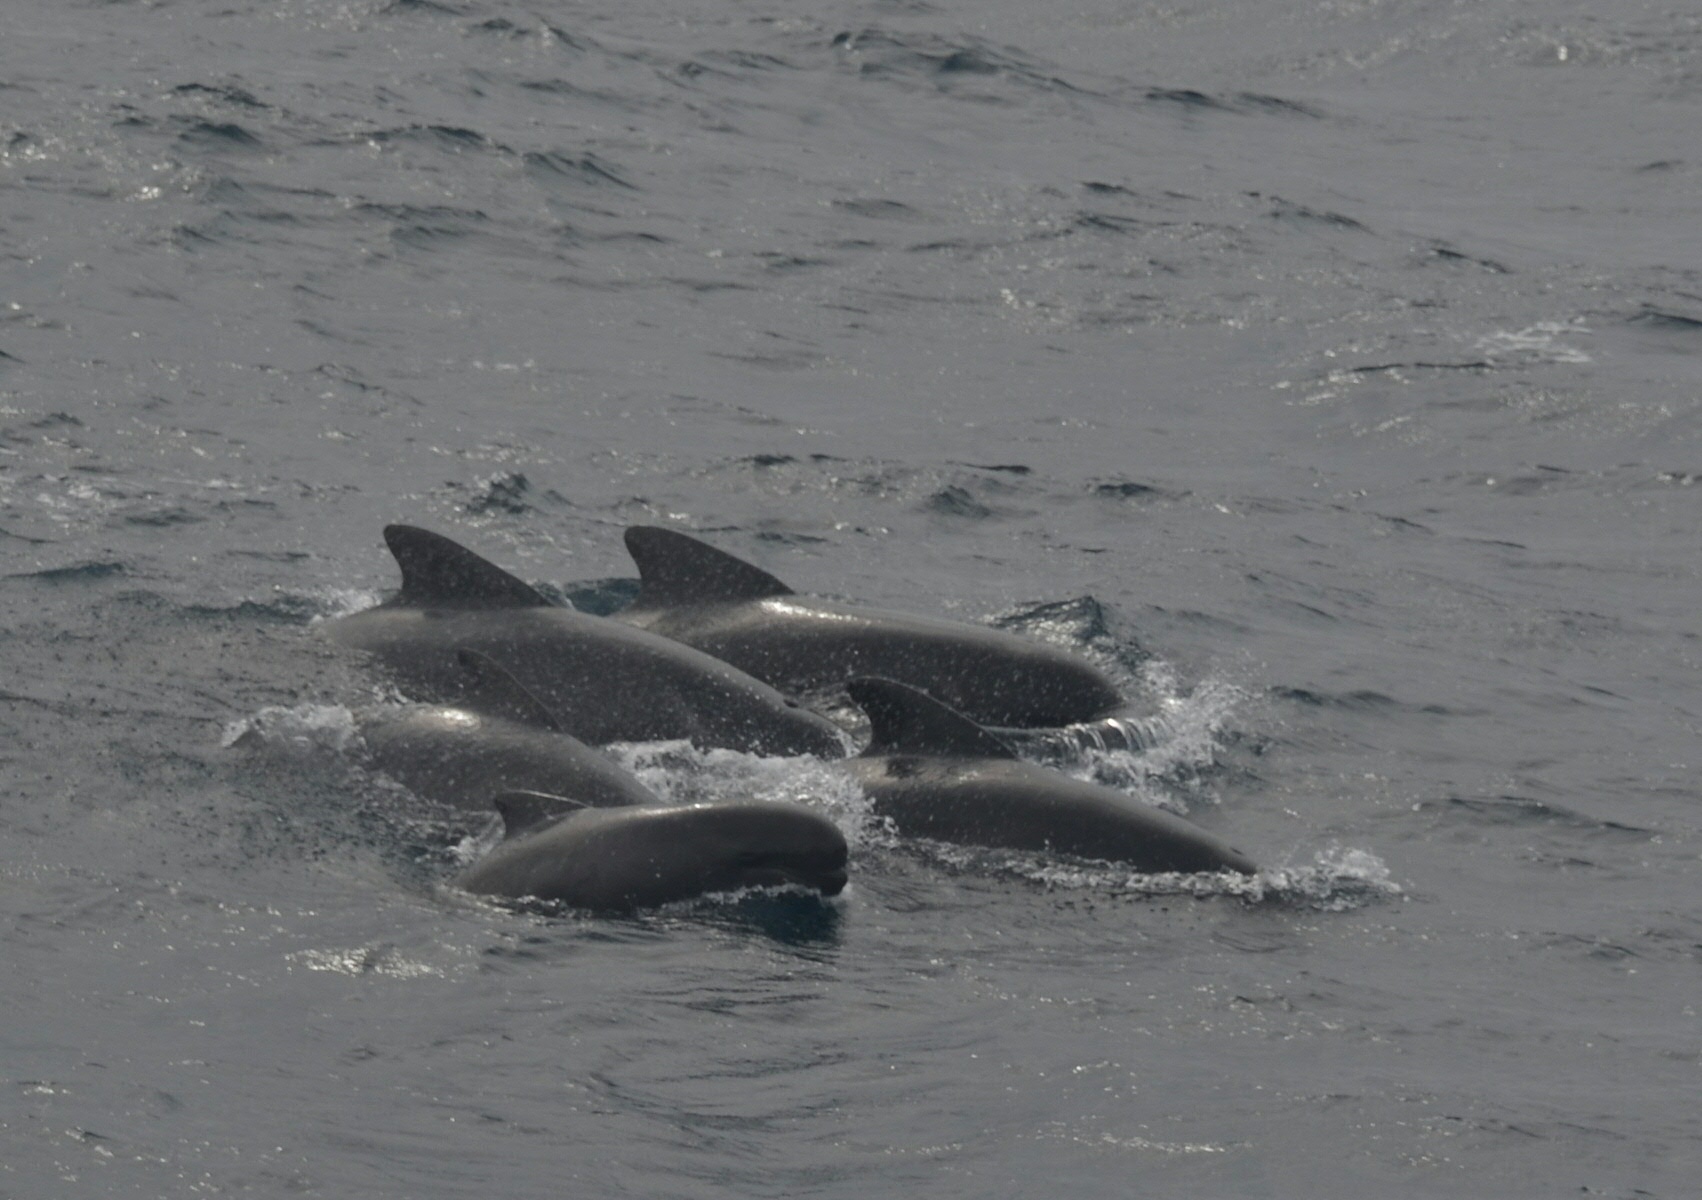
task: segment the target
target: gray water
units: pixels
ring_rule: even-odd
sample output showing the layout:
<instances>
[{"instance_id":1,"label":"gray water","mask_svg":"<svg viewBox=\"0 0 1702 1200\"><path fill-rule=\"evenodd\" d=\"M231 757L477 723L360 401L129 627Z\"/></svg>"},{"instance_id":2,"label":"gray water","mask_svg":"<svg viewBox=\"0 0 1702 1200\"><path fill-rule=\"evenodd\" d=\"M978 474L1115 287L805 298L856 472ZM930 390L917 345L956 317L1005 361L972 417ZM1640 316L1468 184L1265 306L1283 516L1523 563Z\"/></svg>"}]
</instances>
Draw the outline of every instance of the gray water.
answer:
<instances>
[{"instance_id":1,"label":"gray water","mask_svg":"<svg viewBox=\"0 0 1702 1200\"><path fill-rule=\"evenodd\" d=\"M0 1196L1257 1197L1695 1195L1702 939L1697 784L1702 393L1702 19L1677 4L1567 0L1143 3L382 0L11 0L0 19L0 1130ZM381 693L314 628L395 584L378 532L395 519L436 527L536 582L599 604L623 593L622 526L647 521L697 531L805 590L971 621L1009 620L1107 662L1166 735L1150 753L1082 755L1070 764L1231 837L1267 866L1250 886L1157 879L894 840L822 765L638 745L620 753L672 798L766 794L822 806L853 837L853 887L833 904L755 897L615 920L521 914L473 902L442 883L488 833L362 771L347 720ZM261 757L228 746L246 728L265 733Z\"/></svg>"}]
</instances>

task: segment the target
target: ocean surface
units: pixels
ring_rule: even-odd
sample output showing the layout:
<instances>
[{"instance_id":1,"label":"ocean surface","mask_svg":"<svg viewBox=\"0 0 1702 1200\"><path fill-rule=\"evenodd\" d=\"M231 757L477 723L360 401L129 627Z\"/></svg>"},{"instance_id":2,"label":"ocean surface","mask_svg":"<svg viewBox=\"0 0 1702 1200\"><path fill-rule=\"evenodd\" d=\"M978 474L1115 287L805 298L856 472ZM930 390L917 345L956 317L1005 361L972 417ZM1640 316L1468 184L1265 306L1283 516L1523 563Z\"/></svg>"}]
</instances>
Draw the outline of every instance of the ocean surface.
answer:
<instances>
[{"instance_id":1,"label":"ocean surface","mask_svg":"<svg viewBox=\"0 0 1702 1200\"><path fill-rule=\"evenodd\" d=\"M0 1197L843 1197L1694 1197L1702 1138L1702 14L1669 0L795 0L130 0L8 0L0 28ZM781 796L829 811L853 840L852 885L836 902L756 896L615 919L510 912L444 886L490 831L362 769L350 712L395 698L318 628L396 586L379 531L395 520L439 529L541 586L603 611L632 591L620 531L640 521L694 531L808 592L1030 631L1077 647L1117 671L1155 734L1146 753L1075 751L1063 763L1223 833L1265 866L1252 882L1164 878L895 839L828 767L657 744L617 750L670 798Z\"/></svg>"}]
</instances>

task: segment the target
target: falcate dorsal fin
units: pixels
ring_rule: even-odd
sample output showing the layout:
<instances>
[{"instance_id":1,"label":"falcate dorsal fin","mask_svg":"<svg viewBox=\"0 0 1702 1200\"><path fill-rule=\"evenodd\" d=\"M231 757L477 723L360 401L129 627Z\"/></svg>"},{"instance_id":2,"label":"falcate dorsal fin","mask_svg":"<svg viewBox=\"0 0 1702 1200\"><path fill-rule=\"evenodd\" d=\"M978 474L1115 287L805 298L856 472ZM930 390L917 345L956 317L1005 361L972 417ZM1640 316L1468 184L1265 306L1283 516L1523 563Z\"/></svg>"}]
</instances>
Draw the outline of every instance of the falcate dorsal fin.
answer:
<instances>
[{"instance_id":1,"label":"falcate dorsal fin","mask_svg":"<svg viewBox=\"0 0 1702 1200\"><path fill-rule=\"evenodd\" d=\"M584 802L540 792L518 790L499 794L492 802L504 821L504 838L512 838L524 835L539 827L590 807Z\"/></svg>"},{"instance_id":2,"label":"falcate dorsal fin","mask_svg":"<svg viewBox=\"0 0 1702 1200\"><path fill-rule=\"evenodd\" d=\"M663 607L694 603L754 600L793 594L792 589L770 574L753 565L690 536L668 529L651 526L630 526L625 533L625 543L640 572L641 590L632 608Z\"/></svg>"},{"instance_id":3,"label":"falcate dorsal fin","mask_svg":"<svg viewBox=\"0 0 1702 1200\"><path fill-rule=\"evenodd\" d=\"M550 602L529 585L445 536L417 527L395 524L385 527L384 537L402 572L402 593L391 603L408 607L508 608L548 606Z\"/></svg>"},{"instance_id":4,"label":"falcate dorsal fin","mask_svg":"<svg viewBox=\"0 0 1702 1200\"><path fill-rule=\"evenodd\" d=\"M469 708L479 712L558 733L564 732L560 722L547 706L505 669L486 654L466 647L457 649L457 659L469 681L463 697Z\"/></svg>"},{"instance_id":5,"label":"falcate dorsal fin","mask_svg":"<svg viewBox=\"0 0 1702 1200\"><path fill-rule=\"evenodd\" d=\"M872 740L863 755L911 754L948 757L1017 758L1013 750L998 737L966 717L915 688L884 678L862 677L851 680L846 687L853 701L866 712L871 722Z\"/></svg>"}]
</instances>

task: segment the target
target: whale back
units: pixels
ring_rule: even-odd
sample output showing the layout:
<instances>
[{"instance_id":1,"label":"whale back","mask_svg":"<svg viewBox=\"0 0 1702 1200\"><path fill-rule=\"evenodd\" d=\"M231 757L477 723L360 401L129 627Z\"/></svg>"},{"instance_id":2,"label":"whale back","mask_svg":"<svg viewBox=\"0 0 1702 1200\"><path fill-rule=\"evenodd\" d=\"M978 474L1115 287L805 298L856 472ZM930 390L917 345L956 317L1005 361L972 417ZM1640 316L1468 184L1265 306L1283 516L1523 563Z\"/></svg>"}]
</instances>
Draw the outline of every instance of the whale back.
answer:
<instances>
[{"instance_id":1,"label":"whale back","mask_svg":"<svg viewBox=\"0 0 1702 1200\"><path fill-rule=\"evenodd\" d=\"M457 659L468 680L465 698L466 704L477 711L555 733L565 733L563 726L547 706L511 674L486 654L466 647L459 647L456 653Z\"/></svg>"}]
</instances>

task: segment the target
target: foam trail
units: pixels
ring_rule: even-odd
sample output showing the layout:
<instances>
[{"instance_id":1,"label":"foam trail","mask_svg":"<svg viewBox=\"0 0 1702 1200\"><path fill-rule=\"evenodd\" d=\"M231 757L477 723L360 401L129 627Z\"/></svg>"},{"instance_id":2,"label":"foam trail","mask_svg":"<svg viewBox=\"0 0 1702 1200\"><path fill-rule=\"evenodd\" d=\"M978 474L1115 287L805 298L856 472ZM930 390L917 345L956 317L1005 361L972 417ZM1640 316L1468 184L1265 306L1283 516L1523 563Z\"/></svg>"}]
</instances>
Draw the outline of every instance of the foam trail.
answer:
<instances>
[{"instance_id":1,"label":"foam trail","mask_svg":"<svg viewBox=\"0 0 1702 1200\"><path fill-rule=\"evenodd\" d=\"M1111 717L1053 728L1039 729L996 728L992 731L1026 758L1048 765L1076 762L1090 755L1116 752L1142 754L1165 745L1176 737L1173 725L1161 713L1143 717Z\"/></svg>"}]
</instances>

